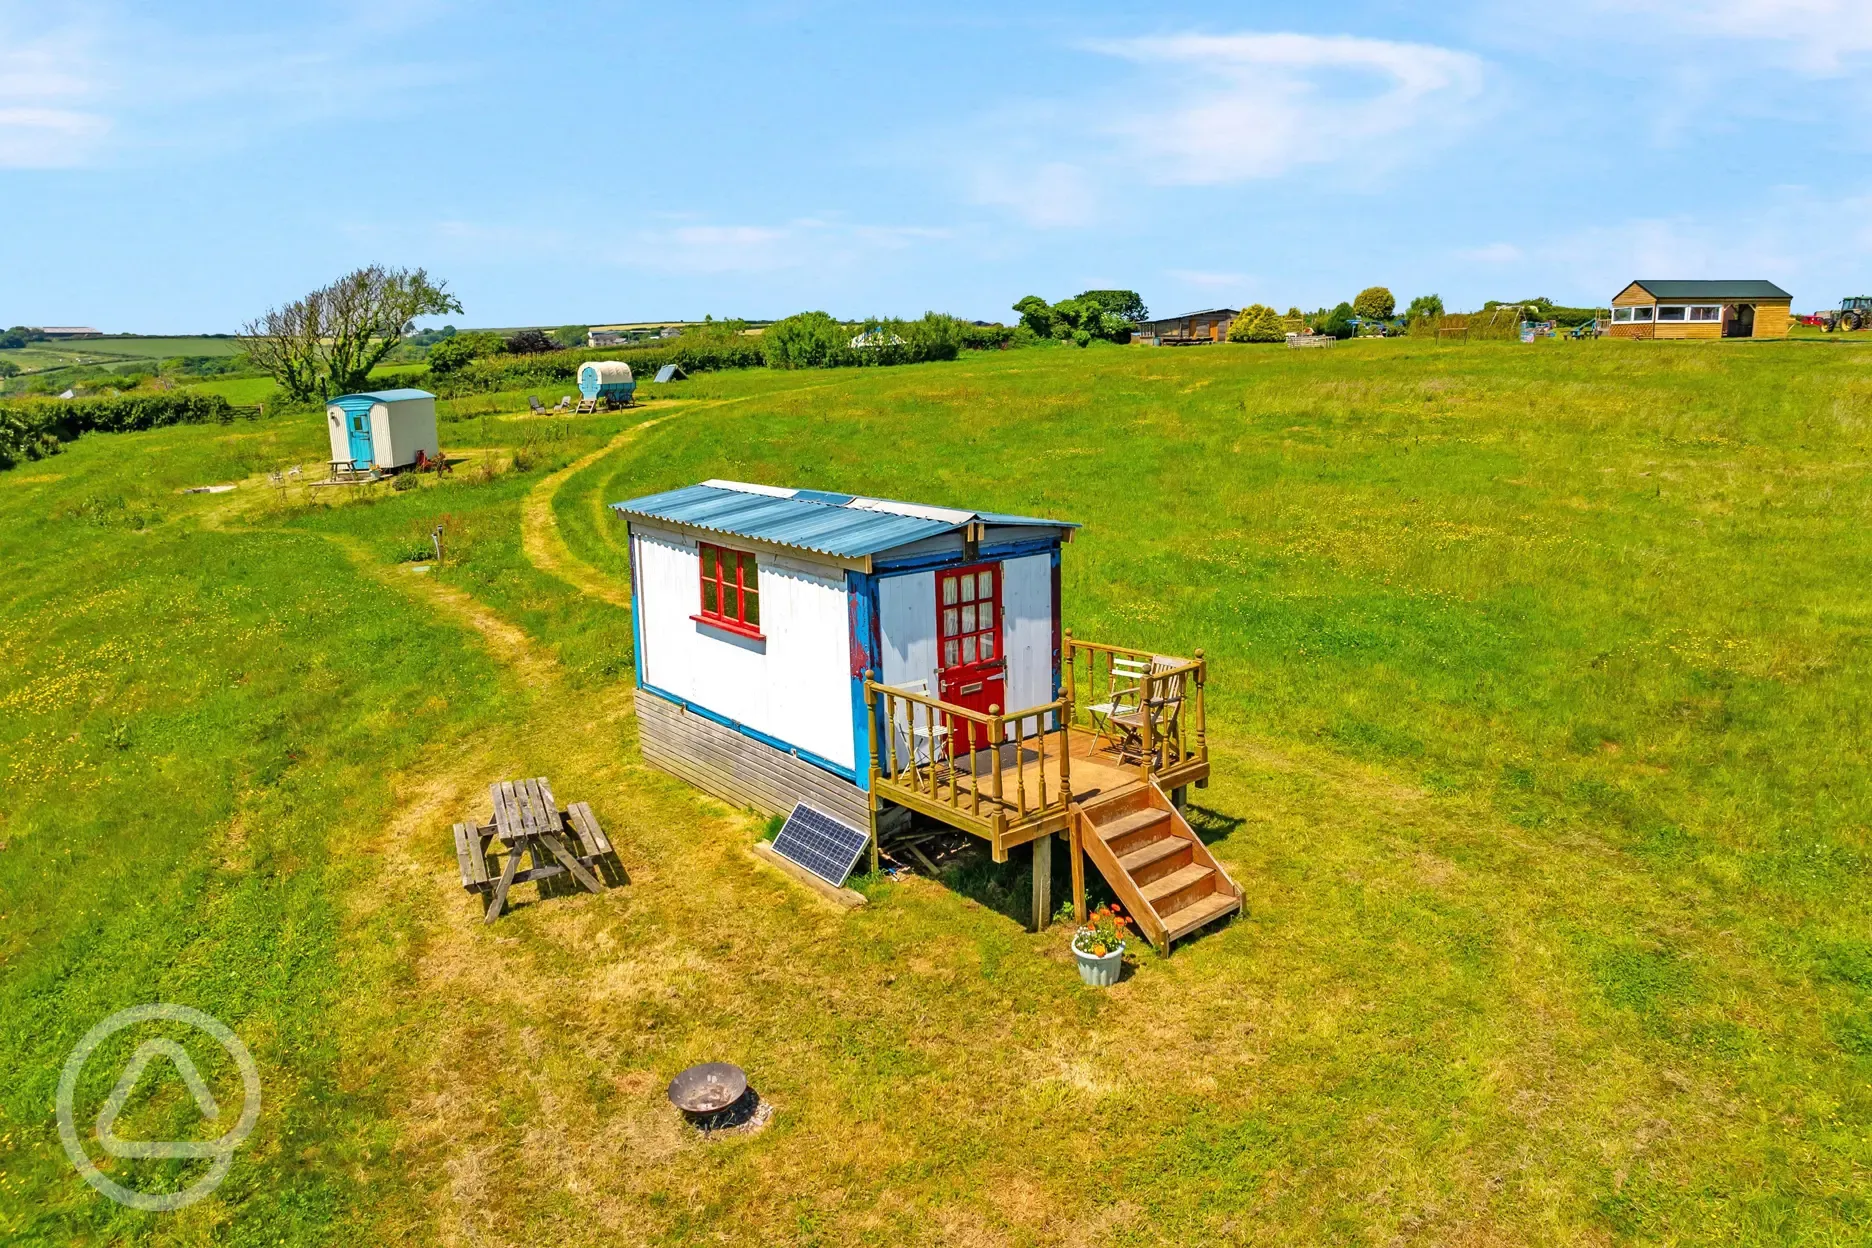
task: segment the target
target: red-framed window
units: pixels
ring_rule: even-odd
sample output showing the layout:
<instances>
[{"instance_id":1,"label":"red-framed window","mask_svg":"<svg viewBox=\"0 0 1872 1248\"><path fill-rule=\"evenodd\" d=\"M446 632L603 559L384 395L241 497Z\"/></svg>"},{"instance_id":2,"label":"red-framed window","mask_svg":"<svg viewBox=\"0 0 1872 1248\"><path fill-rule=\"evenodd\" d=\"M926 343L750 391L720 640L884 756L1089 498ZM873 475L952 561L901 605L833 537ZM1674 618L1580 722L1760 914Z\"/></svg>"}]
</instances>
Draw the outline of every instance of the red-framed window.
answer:
<instances>
[{"instance_id":1,"label":"red-framed window","mask_svg":"<svg viewBox=\"0 0 1872 1248\"><path fill-rule=\"evenodd\" d=\"M749 637L763 638L760 628L759 583L756 555L703 542L700 546L700 612L692 618L705 624Z\"/></svg>"}]
</instances>

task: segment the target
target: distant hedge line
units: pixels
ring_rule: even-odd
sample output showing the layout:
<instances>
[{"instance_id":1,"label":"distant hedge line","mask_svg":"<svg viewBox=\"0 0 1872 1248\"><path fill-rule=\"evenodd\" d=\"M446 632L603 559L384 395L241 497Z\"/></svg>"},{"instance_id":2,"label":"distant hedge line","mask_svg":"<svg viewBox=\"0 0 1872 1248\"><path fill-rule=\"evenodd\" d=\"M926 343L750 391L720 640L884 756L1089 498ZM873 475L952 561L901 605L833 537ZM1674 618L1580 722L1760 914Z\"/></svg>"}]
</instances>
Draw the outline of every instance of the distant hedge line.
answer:
<instances>
[{"instance_id":1,"label":"distant hedge line","mask_svg":"<svg viewBox=\"0 0 1872 1248\"><path fill-rule=\"evenodd\" d=\"M172 393L85 400L46 400L0 405L0 470L58 453L63 443L74 440L86 432L130 432L177 424L230 423L237 413L224 396L180 391Z\"/></svg>"},{"instance_id":2,"label":"distant hedge line","mask_svg":"<svg viewBox=\"0 0 1872 1248\"><path fill-rule=\"evenodd\" d=\"M927 317L917 322L887 322L878 344L857 349L848 346L855 330L820 314L808 313L773 324L760 336L695 333L654 345L635 347L582 348L525 355L502 354L479 357L449 372L431 370L421 382L443 398L536 386L544 387L574 384L579 366L592 360L617 360L629 364L638 380L647 380L665 364L677 364L687 373L766 367L843 367L889 365L955 358L961 349L998 349L1021 342L1025 331L1003 326L978 326L944 317Z\"/></svg>"},{"instance_id":3,"label":"distant hedge line","mask_svg":"<svg viewBox=\"0 0 1872 1248\"><path fill-rule=\"evenodd\" d=\"M502 354L475 359L450 373L428 372L427 385L440 396L447 397L541 385L574 384L579 366L591 360L618 360L629 364L636 378L646 379L665 364L675 363L688 372L760 367L765 363L757 338L680 344L680 338L667 345L644 348L584 348L522 355Z\"/></svg>"}]
</instances>

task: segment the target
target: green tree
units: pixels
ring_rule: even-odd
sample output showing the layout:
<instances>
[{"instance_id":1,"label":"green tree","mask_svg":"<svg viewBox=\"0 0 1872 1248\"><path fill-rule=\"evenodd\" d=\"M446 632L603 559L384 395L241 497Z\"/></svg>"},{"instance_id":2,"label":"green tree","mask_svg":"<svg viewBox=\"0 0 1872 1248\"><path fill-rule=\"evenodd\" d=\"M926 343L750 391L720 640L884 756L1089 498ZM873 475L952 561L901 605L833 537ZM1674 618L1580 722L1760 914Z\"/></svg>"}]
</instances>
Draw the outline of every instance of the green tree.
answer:
<instances>
[{"instance_id":1,"label":"green tree","mask_svg":"<svg viewBox=\"0 0 1872 1248\"><path fill-rule=\"evenodd\" d=\"M811 311L790 316L769 326L760 338L763 355L768 367L790 369L828 366L841 352L849 350L851 330L823 311Z\"/></svg>"},{"instance_id":2,"label":"green tree","mask_svg":"<svg viewBox=\"0 0 1872 1248\"><path fill-rule=\"evenodd\" d=\"M506 342L501 335L492 331L471 331L456 334L435 343L429 347L426 359L431 370L440 373L453 372L475 359L502 353Z\"/></svg>"},{"instance_id":3,"label":"green tree","mask_svg":"<svg viewBox=\"0 0 1872 1248\"><path fill-rule=\"evenodd\" d=\"M460 301L446 289L446 282L431 281L425 270L390 269L377 265L359 269L291 303L270 310L242 327L246 354L277 382L290 400L325 398L367 386L370 371L414 331L415 318L463 311Z\"/></svg>"},{"instance_id":4,"label":"green tree","mask_svg":"<svg viewBox=\"0 0 1872 1248\"><path fill-rule=\"evenodd\" d=\"M1277 343L1285 341L1286 327L1282 318L1272 307L1260 304L1252 304L1242 310L1231 324L1228 334L1228 341L1236 343Z\"/></svg>"},{"instance_id":5,"label":"green tree","mask_svg":"<svg viewBox=\"0 0 1872 1248\"><path fill-rule=\"evenodd\" d=\"M582 348L588 344L588 327L581 325L564 325L553 331L552 337L563 349Z\"/></svg>"},{"instance_id":6,"label":"green tree","mask_svg":"<svg viewBox=\"0 0 1872 1248\"><path fill-rule=\"evenodd\" d=\"M1053 337L1055 321L1052 308L1041 297L1029 295L1016 302L1011 308L1020 315L1020 324L1041 337Z\"/></svg>"},{"instance_id":7,"label":"green tree","mask_svg":"<svg viewBox=\"0 0 1872 1248\"><path fill-rule=\"evenodd\" d=\"M1409 321L1425 320L1439 318L1445 314L1445 307L1439 295L1432 294L1415 297L1408 306L1405 317Z\"/></svg>"},{"instance_id":8,"label":"green tree","mask_svg":"<svg viewBox=\"0 0 1872 1248\"><path fill-rule=\"evenodd\" d=\"M1361 291L1352 303L1352 313L1363 320L1389 320L1394 313L1396 302L1392 292L1387 288L1380 286L1374 286Z\"/></svg>"},{"instance_id":9,"label":"green tree","mask_svg":"<svg viewBox=\"0 0 1872 1248\"><path fill-rule=\"evenodd\" d=\"M1127 290L1088 290L1075 297L1081 301L1090 300L1121 320L1131 324L1136 324L1149 319L1149 311L1138 292Z\"/></svg>"}]
</instances>

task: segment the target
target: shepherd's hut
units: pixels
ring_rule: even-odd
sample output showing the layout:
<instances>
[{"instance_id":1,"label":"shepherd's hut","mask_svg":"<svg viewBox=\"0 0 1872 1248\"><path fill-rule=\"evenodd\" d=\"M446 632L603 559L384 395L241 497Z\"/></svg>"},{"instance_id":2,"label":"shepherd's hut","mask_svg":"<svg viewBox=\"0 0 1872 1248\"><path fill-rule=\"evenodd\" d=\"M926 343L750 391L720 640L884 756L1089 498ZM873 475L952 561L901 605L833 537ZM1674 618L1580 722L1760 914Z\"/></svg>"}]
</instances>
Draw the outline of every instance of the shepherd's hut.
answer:
<instances>
[{"instance_id":1,"label":"shepherd's hut","mask_svg":"<svg viewBox=\"0 0 1872 1248\"><path fill-rule=\"evenodd\" d=\"M416 464L419 453L434 461L440 456L434 394L418 389L394 389L341 395L326 402L332 463L356 471L395 470Z\"/></svg>"},{"instance_id":2,"label":"shepherd's hut","mask_svg":"<svg viewBox=\"0 0 1872 1248\"><path fill-rule=\"evenodd\" d=\"M1187 786L1208 779L1203 660L1077 640L1061 628L1060 564L1076 523L820 491L713 480L612 505L629 529L640 741L645 760L739 806L786 814L802 799L870 834L875 865L878 832L919 813L981 837L999 862L1016 846L1033 845L1036 921L1049 917L1050 845L1056 834L1070 841L1076 904L1083 910L1082 853L1101 871L1149 938L1162 945L1240 908L1240 894L1177 809Z\"/></svg>"}]
</instances>

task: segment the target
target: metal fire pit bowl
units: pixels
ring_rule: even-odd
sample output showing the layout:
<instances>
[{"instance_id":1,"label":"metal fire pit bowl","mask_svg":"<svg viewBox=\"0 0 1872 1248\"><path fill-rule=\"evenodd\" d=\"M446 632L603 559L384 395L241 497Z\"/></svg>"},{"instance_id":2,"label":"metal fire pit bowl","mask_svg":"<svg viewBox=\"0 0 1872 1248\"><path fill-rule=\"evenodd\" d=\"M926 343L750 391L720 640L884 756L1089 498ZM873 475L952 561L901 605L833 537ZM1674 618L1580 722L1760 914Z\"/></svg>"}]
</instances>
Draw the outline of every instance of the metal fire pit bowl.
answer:
<instances>
[{"instance_id":1,"label":"metal fire pit bowl","mask_svg":"<svg viewBox=\"0 0 1872 1248\"><path fill-rule=\"evenodd\" d=\"M697 1065L683 1071L673 1079L668 1088L668 1100L693 1121L710 1118L735 1105L746 1095L748 1088L745 1072L734 1064L716 1062Z\"/></svg>"}]
</instances>

